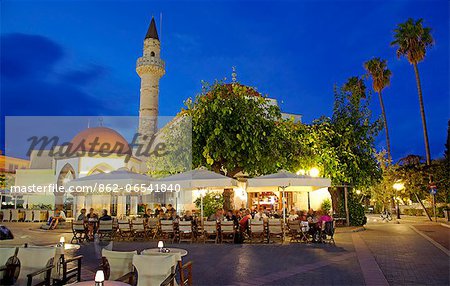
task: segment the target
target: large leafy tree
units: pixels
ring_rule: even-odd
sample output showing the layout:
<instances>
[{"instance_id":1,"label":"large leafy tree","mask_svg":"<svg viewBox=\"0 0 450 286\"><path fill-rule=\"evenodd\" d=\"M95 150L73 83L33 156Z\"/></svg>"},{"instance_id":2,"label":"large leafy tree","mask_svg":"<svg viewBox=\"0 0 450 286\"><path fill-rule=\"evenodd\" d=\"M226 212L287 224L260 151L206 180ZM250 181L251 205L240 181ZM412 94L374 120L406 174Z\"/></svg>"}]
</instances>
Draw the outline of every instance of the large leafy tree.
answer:
<instances>
[{"instance_id":1,"label":"large leafy tree","mask_svg":"<svg viewBox=\"0 0 450 286\"><path fill-rule=\"evenodd\" d=\"M217 82L212 85L204 84L202 93L197 96L194 100L188 99L186 103L187 109L182 113L192 118L193 167L206 166L216 172L222 172L231 177L240 172L244 172L250 175L264 174L274 172L284 166L288 160L286 148L286 137L290 127L288 123L283 122L279 108L269 103L265 97L258 93L255 89L236 83L226 84Z\"/></svg>"},{"instance_id":2,"label":"large leafy tree","mask_svg":"<svg viewBox=\"0 0 450 286\"><path fill-rule=\"evenodd\" d=\"M431 159L427 128L423 99L420 77L418 67L418 63L424 60L426 55L427 49L433 45L434 41L431 34L431 28L423 26L423 19L415 20L411 18L404 23L400 23L394 31L394 41L390 44L397 47L397 57L405 56L409 62L409 63L413 65L415 74L418 92L420 108L426 152L426 159L427 165L431 165Z\"/></svg>"},{"instance_id":3,"label":"large leafy tree","mask_svg":"<svg viewBox=\"0 0 450 286\"><path fill-rule=\"evenodd\" d=\"M390 84L390 80L392 73L387 67L386 60L378 58L374 58L364 63L364 67L369 75L372 79L372 86L374 91L378 93L383 119L384 126L386 138L387 156L388 156L389 164L392 160L389 134L387 118L384 104L382 94L383 89Z\"/></svg>"},{"instance_id":4,"label":"large leafy tree","mask_svg":"<svg viewBox=\"0 0 450 286\"><path fill-rule=\"evenodd\" d=\"M338 203L341 198L342 186L347 185L354 188L365 189L374 184L381 178L381 171L375 156L374 139L381 129L381 122L378 120L371 122L371 113L369 107L370 97L366 92L364 81L359 77L351 77L341 88L335 87L335 100L333 114L331 118L323 117L318 120L311 126L312 134L311 143L316 159L322 167L324 175L332 179L332 184L337 187L329 189L333 200L333 208L338 209Z\"/></svg>"}]
</instances>

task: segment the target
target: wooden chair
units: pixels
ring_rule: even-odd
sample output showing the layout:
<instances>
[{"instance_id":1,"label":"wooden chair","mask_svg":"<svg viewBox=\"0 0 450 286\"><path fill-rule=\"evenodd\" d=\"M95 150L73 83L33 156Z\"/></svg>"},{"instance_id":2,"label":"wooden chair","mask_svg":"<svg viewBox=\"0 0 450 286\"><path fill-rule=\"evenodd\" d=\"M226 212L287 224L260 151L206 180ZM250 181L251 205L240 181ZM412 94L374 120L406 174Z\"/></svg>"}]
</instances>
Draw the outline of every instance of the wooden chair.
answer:
<instances>
[{"instance_id":1,"label":"wooden chair","mask_svg":"<svg viewBox=\"0 0 450 286\"><path fill-rule=\"evenodd\" d=\"M72 243L75 241L78 243L82 242L87 239L86 226L84 222L85 221L72 221L72 230L73 236L71 240L71 244Z\"/></svg>"},{"instance_id":2,"label":"wooden chair","mask_svg":"<svg viewBox=\"0 0 450 286\"><path fill-rule=\"evenodd\" d=\"M113 220L107 220L109 221L101 220L100 219L97 232L100 240L107 238L111 240L114 238L114 234L115 232L113 224Z\"/></svg>"},{"instance_id":3,"label":"wooden chair","mask_svg":"<svg viewBox=\"0 0 450 286\"><path fill-rule=\"evenodd\" d=\"M0 249L0 285L8 285L13 283L11 279L15 277L17 278L18 274L18 268L14 269L14 265L18 263L17 260L17 254L18 248L16 247L3 247L1 248ZM17 273L14 273L15 270L17 271Z\"/></svg>"},{"instance_id":4,"label":"wooden chair","mask_svg":"<svg viewBox=\"0 0 450 286\"><path fill-rule=\"evenodd\" d=\"M59 278L53 279L53 285L66 285L70 283L73 278L76 282L81 282L81 269L82 263L81 261L83 257L82 255L77 256L72 258L66 259L65 255L61 255L60 260L55 263L60 263L60 265L55 265L58 267L62 268L62 274Z\"/></svg>"},{"instance_id":5,"label":"wooden chair","mask_svg":"<svg viewBox=\"0 0 450 286\"><path fill-rule=\"evenodd\" d=\"M224 221L220 223L220 230L219 228L220 235L220 242L232 242L233 244L235 237L236 233L236 229L235 225L233 221Z\"/></svg>"},{"instance_id":6,"label":"wooden chair","mask_svg":"<svg viewBox=\"0 0 450 286\"><path fill-rule=\"evenodd\" d=\"M19 220L19 210L15 209L12 209L11 212L11 217L10 221L13 222L15 221L16 222L20 221Z\"/></svg>"},{"instance_id":7,"label":"wooden chair","mask_svg":"<svg viewBox=\"0 0 450 286\"><path fill-rule=\"evenodd\" d=\"M181 221L178 223L177 236L178 242L181 243L181 241L187 241L192 243L192 242L194 238L192 226L192 222L190 221Z\"/></svg>"},{"instance_id":8,"label":"wooden chair","mask_svg":"<svg viewBox=\"0 0 450 286\"><path fill-rule=\"evenodd\" d=\"M31 211L33 212L33 222L41 222L41 211L39 210L35 210Z\"/></svg>"},{"instance_id":9,"label":"wooden chair","mask_svg":"<svg viewBox=\"0 0 450 286\"><path fill-rule=\"evenodd\" d=\"M125 240L131 238L131 234L132 234L130 223L128 219L124 220L118 220L118 224L117 235L118 238L121 238Z\"/></svg>"},{"instance_id":10,"label":"wooden chair","mask_svg":"<svg viewBox=\"0 0 450 286\"><path fill-rule=\"evenodd\" d=\"M178 266L176 270L179 276L180 285L187 285L191 286L193 282L192 277L192 266L193 262L191 261L188 262L184 264L183 265L181 256L177 253L162 253L144 250L141 253L141 255L165 256L172 256L174 260L174 264Z\"/></svg>"},{"instance_id":11,"label":"wooden chair","mask_svg":"<svg viewBox=\"0 0 450 286\"><path fill-rule=\"evenodd\" d=\"M17 253L16 259L12 265L9 265L10 272L17 276L13 277L9 277L5 280L11 281L15 281L13 285L25 285L29 286L34 285L51 285L51 272L54 266L54 259L56 252L56 248L52 247L19 247Z\"/></svg>"},{"instance_id":12,"label":"wooden chair","mask_svg":"<svg viewBox=\"0 0 450 286\"><path fill-rule=\"evenodd\" d=\"M217 243L219 238L218 233L217 221L206 221L204 222L203 223L203 240L205 244L207 240L208 241L213 241L216 243Z\"/></svg>"},{"instance_id":13,"label":"wooden chair","mask_svg":"<svg viewBox=\"0 0 450 286\"><path fill-rule=\"evenodd\" d=\"M148 236L152 238L152 239L155 238L159 231L159 219L157 218L148 218L147 222L147 226Z\"/></svg>"},{"instance_id":14,"label":"wooden chair","mask_svg":"<svg viewBox=\"0 0 450 286\"><path fill-rule=\"evenodd\" d=\"M124 252L118 251L112 251L104 249L102 251L102 262L100 267L104 272L106 280L113 280L131 284L133 279L133 278L129 273L133 272L133 263L132 265L133 256L137 254L137 251Z\"/></svg>"},{"instance_id":15,"label":"wooden chair","mask_svg":"<svg viewBox=\"0 0 450 286\"><path fill-rule=\"evenodd\" d=\"M298 220L290 220L292 221L288 221L288 225L290 240L291 242L296 241L296 242L300 242L302 238L301 233L300 221Z\"/></svg>"},{"instance_id":16,"label":"wooden chair","mask_svg":"<svg viewBox=\"0 0 450 286\"><path fill-rule=\"evenodd\" d=\"M334 237L335 229L335 221L333 220L334 221L324 222L322 225L322 242L327 242L331 243L335 245Z\"/></svg>"},{"instance_id":17,"label":"wooden chair","mask_svg":"<svg viewBox=\"0 0 450 286\"><path fill-rule=\"evenodd\" d=\"M136 286L159 285L163 286L170 285L175 285L176 281L176 265L173 256L142 255L133 255L133 264L137 279L135 283Z\"/></svg>"},{"instance_id":18,"label":"wooden chair","mask_svg":"<svg viewBox=\"0 0 450 286\"><path fill-rule=\"evenodd\" d=\"M146 228L144 219L140 218L135 218L137 219L131 220L131 235L134 239L135 240L139 238L144 239L148 238L147 233L147 228Z\"/></svg>"},{"instance_id":19,"label":"wooden chair","mask_svg":"<svg viewBox=\"0 0 450 286\"><path fill-rule=\"evenodd\" d=\"M159 236L164 240L172 239L172 244L175 238L175 235L173 221L171 220L160 220L160 232Z\"/></svg>"},{"instance_id":20,"label":"wooden chair","mask_svg":"<svg viewBox=\"0 0 450 286\"><path fill-rule=\"evenodd\" d=\"M253 242L253 238L258 237L262 240L259 241L263 243L265 234L264 228L264 224L262 220L255 220L251 219L250 221L249 219L250 237L251 242Z\"/></svg>"},{"instance_id":21,"label":"wooden chair","mask_svg":"<svg viewBox=\"0 0 450 286\"><path fill-rule=\"evenodd\" d=\"M310 241L309 228L310 230L308 221L302 221L300 222L301 240L304 242L308 242Z\"/></svg>"},{"instance_id":22,"label":"wooden chair","mask_svg":"<svg viewBox=\"0 0 450 286\"><path fill-rule=\"evenodd\" d=\"M269 238L270 241L270 238L278 238L282 241L284 233L283 232L283 228L281 220L277 219L270 219L268 220Z\"/></svg>"},{"instance_id":23,"label":"wooden chair","mask_svg":"<svg viewBox=\"0 0 450 286\"><path fill-rule=\"evenodd\" d=\"M31 210L25 210L25 213L24 222L32 222L33 220L33 211Z\"/></svg>"},{"instance_id":24,"label":"wooden chair","mask_svg":"<svg viewBox=\"0 0 450 286\"><path fill-rule=\"evenodd\" d=\"M2 211L3 215L2 222L9 222L11 219L11 211L9 210L4 210Z\"/></svg>"}]
</instances>

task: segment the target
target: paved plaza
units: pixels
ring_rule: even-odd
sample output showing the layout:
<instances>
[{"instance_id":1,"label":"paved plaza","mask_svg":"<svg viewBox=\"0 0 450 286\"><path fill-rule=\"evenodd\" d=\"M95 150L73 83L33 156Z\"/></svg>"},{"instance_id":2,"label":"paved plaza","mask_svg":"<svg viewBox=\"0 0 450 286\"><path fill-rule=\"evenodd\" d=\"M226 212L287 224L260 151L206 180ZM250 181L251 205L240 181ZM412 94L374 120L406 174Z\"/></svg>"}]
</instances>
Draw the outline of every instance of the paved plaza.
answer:
<instances>
[{"instance_id":1,"label":"paved plaza","mask_svg":"<svg viewBox=\"0 0 450 286\"><path fill-rule=\"evenodd\" d=\"M399 225L394 222L381 223L373 216L364 231L354 232L344 228L339 229L335 237L336 245L287 243L283 244L244 244L240 245L228 244L219 245L198 243L190 244L185 243L173 245L185 249L189 252L185 259L194 261L194 273L195 285L445 285L449 284L449 254L450 229L438 223L430 223L425 220L403 220ZM156 247L156 241L147 241L143 242L106 242L82 244L80 249L74 254L83 254L83 279L92 279L99 264L101 249L105 247L115 250L139 250ZM28 223L4 223L12 229L16 237L13 242L3 241L2 244L27 243L41 245L56 243L61 235L65 235L66 241L70 241L71 234L60 230L53 232L46 232L36 229L36 224Z\"/></svg>"}]
</instances>

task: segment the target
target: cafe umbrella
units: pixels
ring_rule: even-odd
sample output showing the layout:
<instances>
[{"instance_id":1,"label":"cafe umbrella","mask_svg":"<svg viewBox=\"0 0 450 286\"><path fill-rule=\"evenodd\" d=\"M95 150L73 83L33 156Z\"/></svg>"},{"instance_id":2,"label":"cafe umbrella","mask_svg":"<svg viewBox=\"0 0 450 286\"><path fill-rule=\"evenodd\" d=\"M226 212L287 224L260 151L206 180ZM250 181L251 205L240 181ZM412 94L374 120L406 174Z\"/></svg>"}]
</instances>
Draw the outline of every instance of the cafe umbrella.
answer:
<instances>
[{"instance_id":1,"label":"cafe umbrella","mask_svg":"<svg viewBox=\"0 0 450 286\"><path fill-rule=\"evenodd\" d=\"M331 180L327 178L316 177L305 175L299 175L283 170L279 171L279 172L254 178L248 179L247 192L266 191L273 191L275 188L280 191L282 198L283 219L283 223L285 223L286 218L285 193L291 191L291 192L300 191L313 191L322 188L331 186Z\"/></svg>"},{"instance_id":2,"label":"cafe umbrella","mask_svg":"<svg viewBox=\"0 0 450 286\"><path fill-rule=\"evenodd\" d=\"M237 181L234 179L205 169L202 167L197 169L180 173L163 178L159 179L157 182L161 187L162 183L175 189L179 188L180 190L187 191L197 190L200 191L201 205L201 219L203 224L203 197L205 193L208 189L215 189L219 188L223 189L237 186Z\"/></svg>"}]
</instances>

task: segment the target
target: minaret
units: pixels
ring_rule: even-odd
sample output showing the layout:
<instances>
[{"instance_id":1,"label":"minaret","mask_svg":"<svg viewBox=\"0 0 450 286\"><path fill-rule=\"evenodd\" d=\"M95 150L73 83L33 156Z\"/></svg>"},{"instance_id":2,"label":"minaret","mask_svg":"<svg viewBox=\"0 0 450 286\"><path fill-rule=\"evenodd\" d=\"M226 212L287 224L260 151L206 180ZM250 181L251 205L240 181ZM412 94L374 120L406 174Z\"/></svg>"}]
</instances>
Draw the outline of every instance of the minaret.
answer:
<instances>
[{"instance_id":1,"label":"minaret","mask_svg":"<svg viewBox=\"0 0 450 286\"><path fill-rule=\"evenodd\" d=\"M153 17L144 40L143 56L137 59L136 70L141 79L140 98L139 121L139 132L141 135L139 142L142 143L150 141L157 129L158 104L159 92L159 80L165 73L165 65L160 56L160 43L154 18ZM147 135L147 138L142 137Z\"/></svg>"}]
</instances>

